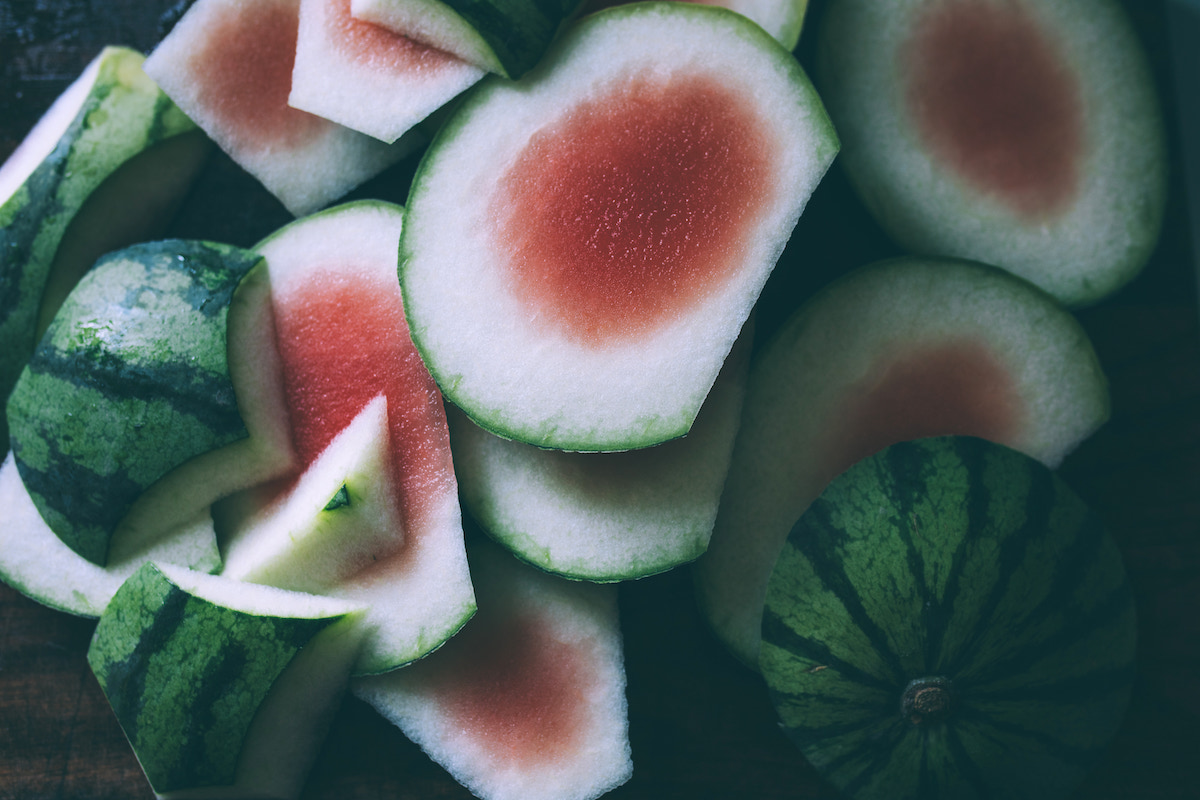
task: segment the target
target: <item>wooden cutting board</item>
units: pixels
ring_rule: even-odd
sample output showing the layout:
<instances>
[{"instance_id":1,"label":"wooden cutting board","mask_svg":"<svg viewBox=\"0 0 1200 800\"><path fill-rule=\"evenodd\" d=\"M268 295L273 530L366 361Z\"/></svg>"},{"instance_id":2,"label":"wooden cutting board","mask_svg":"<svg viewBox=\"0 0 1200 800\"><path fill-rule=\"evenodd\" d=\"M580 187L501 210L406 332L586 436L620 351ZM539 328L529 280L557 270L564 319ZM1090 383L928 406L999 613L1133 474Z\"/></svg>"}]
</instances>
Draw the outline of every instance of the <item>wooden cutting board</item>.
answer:
<instances>
[{"instance_id":1,"label":"wooden cutting board","mask_svg":"<svg viewBox=\"0 0 1200 800\"><path fill-rule=\"evenodd\" d=\"M1192 798L1200 785L1200 545L1200 332L1193 253L1184 223L1186 211L1182 185L1175 185L1163 245L1142 277L1116 297L1081 314L1110 378L1115 409L1112 421L1068 460L1062 473L1102 515L1121 545L1135 590L1140 618L1140 675L1130 713L1110 755L1075 796L1082 798ZM722 652L695 612L687 568L621 587L635 777L610 795L611 799L834 798L834 794L779 732L761 681ZM0 799L153 797L84 659L94 623L48 610L0 584ZM41 114L102 46L119 43L149 51L178 10L167 0L0 0L0 159L7 156ZM470 798L469 794L366 706L350 699L339 714L303 797L317 798ZM835 170L814 196L760 308L767 328L776 323L810 291L839 272L893 252ZM215 158L169 234L249 245L289 219L279 204L225 158ZM1166 93L1169 77L1161 4L1142 0L1129 5L1145 35ZM354 194L403 202L413 163L406 163ZM800 262L822 265L800 275L792 270Z\"/></svg>"}]
</instances>

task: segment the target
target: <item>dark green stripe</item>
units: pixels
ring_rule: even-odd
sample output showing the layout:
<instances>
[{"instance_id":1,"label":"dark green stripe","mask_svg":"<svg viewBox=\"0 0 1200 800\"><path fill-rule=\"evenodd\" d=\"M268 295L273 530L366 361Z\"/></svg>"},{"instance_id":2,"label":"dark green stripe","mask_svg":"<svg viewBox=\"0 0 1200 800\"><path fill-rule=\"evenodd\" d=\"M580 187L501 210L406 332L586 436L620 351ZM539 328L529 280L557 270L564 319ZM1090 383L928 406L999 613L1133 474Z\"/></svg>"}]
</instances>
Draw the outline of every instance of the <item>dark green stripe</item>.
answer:
<instances>
[{"instance_id":1,"label":"dark green stripe","mask_svg":"<svg viewBox=\"0 0 1200 800\"><path fill-rule=\"evenodd\" d=\"M848 748L839 756L826 762L822 767L823 774L835 774L840 767L845 766L856 760L863 760L863 755L871 754L855 771L855 777L841 787L846 794L854 796L890 764L900 741L906 736L915 734L912 727L898 716L879 733L872 736L869 750L865 748Z\"/></svg>"},{"instance_id":2,"label":"dark green stripe","mask_svg":"<svg viewBox=\"0 0 1200 800\"><path fill-rule=\"evenodd\" d=\"M835 544L841 533L831 522L831 505L819 497L796 524L800 531L789 536L789 544L795 547L809 560L821 585L835 596L890 670L889 682L896 685L904 684L905 672L898 654L892 650L886 634L870 616L863 605L859 591L846 573L844 562L835 556Z\"/></svg>"},{"instance_id":3,"label":"dark green stripe","mask_svg":"<svg viewBox=\"0 0 1200 800\"><path fill-rule=\"evenodd\" d=\"M1107 742L1088 747L1084 747L1072 745L1042 731L995 718L965 705L956 712L961 720L975 723L982 727L987 727L1009 736L1028 740L1030 744L1028 750L1032 753L1049 756L1059 761L1078 766L1085 766L1094 762L1106 747ZM1010 752L1012 748L1011 742L1004 742L989 738L1000 748ZM982 732L973 732L973 735L987 735ZM1036 709L1036 705L1031 704L1031 710ZM1019 753L1015 756L1019 761Z\"/></svg>"},{"instance_id":4,"label":"dark green stripe","mask_svg":"<svg viewBox=\"0 0 1200 800\"><path fill-rule=\"evenodd\" d=\"M835 656L824 643L804 637L788 625L778 613L768 607L763 611L763 640L768 641L797 658L810 660L835 670L845 678L866 687L893 693L898 699L901 688L898 683L882 680L858 667Z\"/></svg>"},{"instance_id":5,"label":"dark green stripe","mask_svg":"<svg viewBox=\"0 0 1200 800\"><path fill-rule=\"evenodd\" d=\"M1031 475L1031 485L1026 498L1024 523L1018 531L1006 531L1000 547L999 568L996 579L991 587L987 597L979 606L974 632L969 640L956 648L956 652L952 657L947 654L946 674L957 676L965 671L967 662L974 656L977 643L985 636L994 615L1009 589L1010 580L1021 568L1027 556L1029 544L1036 539L1044 538L1048 531L1047 523L1053 510L1055 497L1054 475L1048 470L1032 470Z\"/></svg>"},{"instance_id":6,"label":"dark green stripe","mask_svg":"<svg viewBox=\"0 0 1200 800\"><path fill-rule=\"evenodd\" d=\"M1023 702L1051 704L1080 704L1102 699L1116 692L1127 692L1131 690L1137 674L1137 664L1134 659L1120 664L1111 666L1078 675L1063 676L1055 681L1000 690L984 690L973 693L978 703L987 704L995 702Z\"/></svg>"},{"instance_id":7,"label":"dark green stripe","mask_svg":"<svg viewBox=\"0 0 1200 800\"><path fill-rule=\"evenodd\" d=\"M967 751L962 742L958 732L953 725L947 725L945 731L945 739L955 765L966 782L981 800L989 800L993 797L990 788L990 781Z\"/></svg>"}]
</instances>

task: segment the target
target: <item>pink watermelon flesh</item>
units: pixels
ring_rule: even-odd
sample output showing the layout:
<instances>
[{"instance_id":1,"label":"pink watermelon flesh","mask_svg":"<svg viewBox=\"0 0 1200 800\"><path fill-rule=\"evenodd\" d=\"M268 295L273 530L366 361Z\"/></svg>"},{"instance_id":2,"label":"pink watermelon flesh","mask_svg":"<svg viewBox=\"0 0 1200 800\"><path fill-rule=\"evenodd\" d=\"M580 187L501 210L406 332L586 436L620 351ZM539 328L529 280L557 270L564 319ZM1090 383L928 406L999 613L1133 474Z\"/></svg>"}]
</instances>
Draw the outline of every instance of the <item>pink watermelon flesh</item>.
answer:
<instances>
[{"instance_id":1,"label":"pink watermelon flesh","mask_svg":"<svg viewBox=\"0 0 1200 800\"><path fill-rule=\"evenodd\" d=\"M1032 220L1050 217L1072 205L1081 181L1080 157L1084 143L1083 105L1078 81L1058 55L1055 44L1020 5L985 2L932 3L919 19L900 56L907 83L906 101L921 136L937 158L950 165L968 184L999 199L1021 217Z\"/></svg>"},{"instance_id":2,"label":"pink watermelon flesh","mask_svg":"<svg viewBox=\"0 0 1200 800\"><path fill-rule=\"evenodd\" d=\"M667 82L648 77L610 87L603 97L584 102L534 136L500 183L493 200L498 252L508 252L507 269L516 294L548 324L574 341L597 347L643 337L720 286L739 268L748 226L775 200L772 148L753 104L710 76L688 76Z\"/></svg>"},{"instance_id":3,"label":"pink watermelon flesh","mask_svg":"<svg viewBox=\"0 0 1200 800\"><path fill-rule=\"evenodd\" d=\"M209 29L205 42L191 58L190 72L206 76L199 89L202 102L235 140L238 149L257 150L283 146L294 148L306 141L318 138L329 122L288 106L299 20L293 3L264 2L244 4L237 14L220 15Z\"/></svg>"},{"instance_id":4,"label":"pink watermelon flesh","mask_svg":"<svg viewBox=\"0 0 1200 800\"><path fill-rule=\"evenodd\" d=\"M948 434L969 435L1011 445L1019 441L1026 428L1027 411L1008 370L997 359L993 351L984 341L965 338L932 345L911 347L902 354L881 358L858 384L849 387L823 442L823 485L860 460L898 442Z\"/></svg>"},{"instance_id":5,"label":"pink watermelon flesh","mask_svg":"<svg viewBox=\"0 0 1200 800\"><path fill-rule=\"evenodd\" d=\"M367 277L356 271L351 279L332 266L297 289L284 306L276 305L278 339L284 366L284 384L298 456L304 465L310 464L367 403L381 392L387 395L394 471L406 533L418 533L424 526L423 515L433 512L430 506L454 482L444 410L438 390L409 338L398 286L380 276Z\"/></svg>"}]
</instances>

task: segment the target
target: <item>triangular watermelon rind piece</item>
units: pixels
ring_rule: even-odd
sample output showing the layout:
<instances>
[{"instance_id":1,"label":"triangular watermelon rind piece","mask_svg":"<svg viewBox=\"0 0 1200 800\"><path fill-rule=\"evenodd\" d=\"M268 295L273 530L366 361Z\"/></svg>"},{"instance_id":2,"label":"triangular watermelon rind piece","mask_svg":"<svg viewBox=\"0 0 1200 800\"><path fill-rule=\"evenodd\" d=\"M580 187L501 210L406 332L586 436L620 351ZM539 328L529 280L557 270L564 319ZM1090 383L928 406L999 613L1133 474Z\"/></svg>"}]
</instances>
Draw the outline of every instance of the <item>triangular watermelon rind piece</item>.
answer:
<instances>
[{"instance_id":1,"label":"triangular watermelon rind piece","mask_svg":"<svg viewBox=\"0 0 1200 800\"><path fill-rule=\"evenodd\" d=\"M796 60L755 24L728 10L681 3L658 3L612 8L588 17L566 34L541 68L517 83L488 78L469 91L420 164L408 201L399 270L414 341L446 397L487 431L542 447L588 451L626 450L647 446L686 434L810 195L837 152L837 137ZM601 108L591 98L641 94L643 83L669 85L666 74L705 97L714 93L729 102L741 131L729 139L763 157L764 184L754 183L755 213L743 227L731 223L730 238L740 237L736 256L703 252L696 263L738 264L682 300L667 292L666 310L653 312L646 292L635 291L627 309L637 333L621 334L586 302L577 308L589 321L573 328L572 277L564 278L564 295L526 301L519 293L536 290L513 286L524 268L506 261L513 250L501 238L527 230L526 220L514 218L509 228L497 230L497 213L513 208L506 183L521 184L531 173L506 173L527 151L532 136L557 146L553 131ZM634 243L618 242L622 258L637 259ZM549 212L529 218L553 231ZM605 330L598 344L585 326L594 323ZM531 208L540 193L529 188Z\"/></svg>"}]
</instances>

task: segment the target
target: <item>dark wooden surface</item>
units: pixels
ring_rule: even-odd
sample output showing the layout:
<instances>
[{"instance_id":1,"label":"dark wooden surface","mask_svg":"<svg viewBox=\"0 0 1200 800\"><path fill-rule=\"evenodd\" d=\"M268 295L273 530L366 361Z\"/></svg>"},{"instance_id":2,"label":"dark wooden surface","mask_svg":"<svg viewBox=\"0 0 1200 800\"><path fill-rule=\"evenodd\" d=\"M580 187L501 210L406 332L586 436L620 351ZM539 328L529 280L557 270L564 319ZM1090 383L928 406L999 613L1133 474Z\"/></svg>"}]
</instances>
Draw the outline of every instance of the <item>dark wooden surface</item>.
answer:
<instances>
[{"instance_id":1,"label":"dark wooden surface","mask_svg":"<svg viewBox=\"0 0 1200 800\"><path fill-rule=\"evenodd\" d=\"M1140 674L1128 717L1108 756L1076 794L1078 798L1191 798L1200 796L1200 347L1194 257L1185 227L1184 190L1175 184L1163 243L1144 275L1117 296L1080 314L1109 373L1114 403L1113 420L1067 460L1062 471L1070 483L1101 512L1121 546L1136 594L1140 621ZM635 777L609 796L614 799L831 798L835 796L779 732L760 680L726 655L706 632L694 609L687 569L621 587ZM94 623L47 610L0 584L0 799L153 797L84 659ZM49 104L105 43L151 49L174 5L168 0L0 0L0 158L6 157ZM337 717L303 796L307 798L465 799L470 795L365 705L349 699ZM839 272L892 251L866 218L836 171L819 189L761 303L765 328L775 325L808 291ZM169 233L249 245L289 218L280 206L226 159L216 157ZM1148 43L1165 95L1171 91L1159 3L1130 4ZM403 201L412 165L408 162L355 193Z\"/></svg>"}]
</instances>

